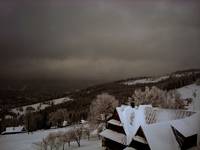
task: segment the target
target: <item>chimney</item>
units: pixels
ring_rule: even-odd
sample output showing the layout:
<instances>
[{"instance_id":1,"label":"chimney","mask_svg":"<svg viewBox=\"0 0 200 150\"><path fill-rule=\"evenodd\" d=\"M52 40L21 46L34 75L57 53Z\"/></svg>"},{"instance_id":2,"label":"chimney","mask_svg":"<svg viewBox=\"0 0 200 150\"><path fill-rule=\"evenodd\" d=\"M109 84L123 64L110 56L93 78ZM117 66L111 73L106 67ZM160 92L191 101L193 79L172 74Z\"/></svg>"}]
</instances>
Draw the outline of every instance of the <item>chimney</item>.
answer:
<instances>
[{"instance_id":1,"label":"chimney","mask_svg":"<svg viewBox=\"0 0 200 150\"><path fill-rule=\"evenodd\" d=\"M130 105L133 109L135 107L135 103L133 102L131 102Z\"/></svg>"}]
</instances>

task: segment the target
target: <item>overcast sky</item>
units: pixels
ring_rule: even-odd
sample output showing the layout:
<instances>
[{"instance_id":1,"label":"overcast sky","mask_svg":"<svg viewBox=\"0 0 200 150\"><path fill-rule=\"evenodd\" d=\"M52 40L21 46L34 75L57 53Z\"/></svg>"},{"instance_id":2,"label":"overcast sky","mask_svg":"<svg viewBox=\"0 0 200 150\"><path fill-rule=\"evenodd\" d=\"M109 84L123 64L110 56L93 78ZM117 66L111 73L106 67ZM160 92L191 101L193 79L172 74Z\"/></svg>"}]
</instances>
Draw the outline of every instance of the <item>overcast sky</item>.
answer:
<instances>
[{"instance_id":1,"label":"overcast sky","mask_svg":"<svg viewBox=\"0 0 200 150\"><path fill-rule=\"evenodd\" d=\"M13 79L30 78L64 79L95 80L113 80L142 75L157 75L177 70L191 68L200 68L200 0L92 0L18 0L0 0L0 77Z\"/></svg>"}]
</instances>

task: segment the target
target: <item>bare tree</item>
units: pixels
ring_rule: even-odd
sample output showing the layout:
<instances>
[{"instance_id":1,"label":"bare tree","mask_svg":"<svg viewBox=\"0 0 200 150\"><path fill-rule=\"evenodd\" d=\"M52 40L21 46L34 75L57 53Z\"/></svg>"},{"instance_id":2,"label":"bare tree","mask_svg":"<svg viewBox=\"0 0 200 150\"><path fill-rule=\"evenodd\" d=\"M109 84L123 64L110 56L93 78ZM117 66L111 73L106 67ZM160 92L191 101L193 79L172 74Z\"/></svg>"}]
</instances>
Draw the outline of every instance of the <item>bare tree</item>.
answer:
<instances>
[{"instance_id":1,"label":"bare tree","mask_svg":"<svg viewBox=\"0 0 200 150\"><path fill-rule=\"evenodd\" d=\"M70 146L70 140L71 140L68 132L66 132L62 135L61 139L63 142L63 150L64 150L65 144L66 143L68 143L69 148Z\"/></svg>"},{"instance_id":2,"label":"bare tree","mask_svg":"<svg viewBox=\"0 0 200 150\"><path fill-rule=\"evenodd\" d=\"M45 138L47 139L45 139L50 147L50 150L54 149L52 148L55 147L55 139L57 135L56 133L49 133L49 135Z\"/></svg>"},{"instance_id":3,"label":"bare tree","mask_svg":"<svg viewBox=\"0 0 200 150\"><path fill-rule=\"evenodd\" d=\"M43 138L42 142L41 143L42 149L47 150L48 146L48 141L47 140Z\"/></svg>"},{"instance_id":4,"label":"bare tree","mask_svg":"<svg viewBox=\"0 0 200 150\"><path fill-rule=\"evenodd\" d=\"M106 121L107 117L112 114L117 106L118 106L118 102L115 98L115 97L106 93L104 93L100 95L97 95L96 99L91 103L90 110L90 116L91 121L95 123L99 123L103 121L104 122Z\"/></svg>"}]
</instances>

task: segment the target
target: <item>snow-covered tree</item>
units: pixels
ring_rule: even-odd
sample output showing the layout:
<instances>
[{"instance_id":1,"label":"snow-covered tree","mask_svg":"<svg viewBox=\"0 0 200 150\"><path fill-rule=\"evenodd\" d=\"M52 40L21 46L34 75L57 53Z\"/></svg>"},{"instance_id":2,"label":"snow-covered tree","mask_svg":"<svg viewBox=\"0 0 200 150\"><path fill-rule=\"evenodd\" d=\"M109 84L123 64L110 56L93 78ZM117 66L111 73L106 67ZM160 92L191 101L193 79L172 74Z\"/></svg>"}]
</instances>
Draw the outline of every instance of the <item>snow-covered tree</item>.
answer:
<instances>
[{"instance_id":1,"label":"snow-covered tree","mask_svg":"<svg viewBox=\"0 0 200 150\"><path fill-rule=\"evenodd\" d=\"M82 128L80 127L75 127L65 132L60 132L50 133L45 139L50 147L51 150L54 149L52 148L59 149L62 145L63 150L64 150L66 142L67 144L68 142L68 146L70 146L70 142L74 141L77 142L77 143L80 148L80 142L82 135Z\"/></svg>"},{"instance_id":2,"label":"snow-covered tree","mask_svg":"<svg viewBox=\"0 0 200 150\"><path fill-rule=\"evenodd\" d=\"M87 136L88 140L90 139L90 127L84 127L83 125L82 131L85 136Z\"/></svg>"},{"instance_id":3,"label":"snow-covered tree","mask_svg":"<svg viewBox=\"0 0 200 150\"><path fill-rule=\"evenodd\" d=\"M93 123L97 123L97 124L101 122L105 122L107 118L108 117L113 113L115 109L118 105L118 101L115 98L115 97L106 93L102 93L104 94L97 95L96 99L91 103L90 110L90 114L91 120Z\"/></svg>"},{"instance_id":4,"label":"snow-covered tree","mask_svg":"<svg viewBox=\"0 0 200 150\"><path fill-rule=\"evenodd\" d=\"M152 104L154 106L166 108L183 108L184 105L183 104L182 100L180 98L180 94L173 90L174 91L164 91L154 86L151 88L147 87L146 86L144 91L140 91L142 90L140 89L135 90L135 91L132 97L135 104L136 105L148 104Z\"/></svg>"}]
</instances>

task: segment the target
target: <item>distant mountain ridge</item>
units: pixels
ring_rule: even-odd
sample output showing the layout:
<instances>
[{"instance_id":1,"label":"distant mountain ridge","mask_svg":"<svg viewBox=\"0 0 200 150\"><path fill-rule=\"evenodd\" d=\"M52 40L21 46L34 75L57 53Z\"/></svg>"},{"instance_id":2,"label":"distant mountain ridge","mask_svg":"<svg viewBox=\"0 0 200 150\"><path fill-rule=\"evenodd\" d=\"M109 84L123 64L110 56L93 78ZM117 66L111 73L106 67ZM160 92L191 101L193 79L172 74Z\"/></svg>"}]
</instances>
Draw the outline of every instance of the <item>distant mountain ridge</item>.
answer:
<instances>
[{"instance_id":1,"label":"distant mountain ridge","mask_svg":"<svg viewBox=\"0 0 200 150\"><path fill-rule=\"evenodd\" d=\"M115 96L121 103L125 102L133 93L135 89L139 88L144 89L145 86L156 86L162 89L166 90L170 90L182 87L189 84L193 83L198 79L200 79L200 69L190 69L186 70L182 70L170 73L165 75L154 77L155 76L138 77L125 79L96 85L66 93L63 91L57 92L57 94L46 94L47 96L38 95L42 98L38 99L34 97L32 93L33 97L27 97L26 91L19 90L19 91L10 91L15 94L16 94L16 98L15 95L9 95L8 100L6 100L10 106L7 106L13 108L21 106L29 105L37 103L40 103L51 100L64 97L69 97L73 99L73 103L83 103L83 104L88 106L91 102L97 95L105 92ZM3 96L5 99L8 94L3 92ZM0 99L0 105L1 105L5 104L1 101L1 96ZM17 95L18 92L20 92L24 94L22 95ZM15 98L19 99L19 100L12 102ZM11 102L8 101L11 100Z\"/></svg>"},{"instance_id":2,"label":"distant mountain ridge","mask_svg":"<svg viewBox=\"0 0 200 150\"><path fill-rule=\"evenodd\" d=\"M164 90L171 90L185 86L193 83L198 79L200 79L200 69L188 69L190 70L185 70L177 71L172 73L157 77L150 76L142 77L138 77L121 80L116 81L99 85L89 87L78 91L72 92L70 96L72 96L74 100L75 99L79 99L80 100L85 98L86 97L90 97L91 99L95 98L95 96L104 92L108 93L115 96L115 97L121 101L126 101L128 97L132 96L133 93L135 89L139 88L144 89L146 85L147 86L156 86ZM126 83L131 83L132 82L135 84L128 84Z\"/></svg>"}]
</instances>

